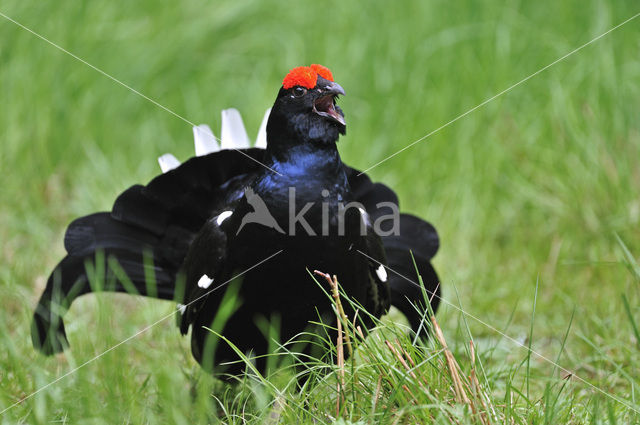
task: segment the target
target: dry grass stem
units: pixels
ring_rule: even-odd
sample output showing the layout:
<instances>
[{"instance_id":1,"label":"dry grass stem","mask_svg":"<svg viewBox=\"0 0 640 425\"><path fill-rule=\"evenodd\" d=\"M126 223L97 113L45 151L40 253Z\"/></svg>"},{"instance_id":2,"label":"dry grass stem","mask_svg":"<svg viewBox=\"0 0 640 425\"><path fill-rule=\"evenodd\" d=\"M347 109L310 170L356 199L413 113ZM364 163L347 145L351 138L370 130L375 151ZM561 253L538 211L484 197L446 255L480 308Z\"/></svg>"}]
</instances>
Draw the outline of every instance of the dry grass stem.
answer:
<instances>
[{"instance_id":1,"label":"dry grass stem","mask_svg":"<svg viewBox=\"0 0 640 425\"><path fill-rule=\"evenodd\" d=\"M377 381L376 389L373 402L372 411L376 412L375 411L378 401L380 397L382 386L382 374L380 374Z\"/></svg>"},{"instance_id":2,"label":"dry grass stem","mask_svg":"<svg viewBox=\"0 0 640 425\"><path fill-rule=\"evenodd\" d=\"M441 328L433 315L431 319L435 336L443 349L448 370L449 370L457 402L467 404L472 411L473 415L481 424L486 425L491 423L491 417L497 421L497 415L488 395L481 385L478 379L475 367L476 361L476 356L475 347L471 340L470 344L471 370L467 381L463 380L462 376L464 376L458 363L448 347Z\"/></svg>"},{"instance_id":3,"label":"dry grass stem","mask_svg":"<svg viewBox=\"0 0 640 425\"><path fill-rule=\"evenodd\" d=\"M456 397L456 401L467 404L471 404L471 403L467 395L461 378L459 374L459 366L453 355L449 349L441 329L434 316L432 316L431 321L433 325L436 338L444 349L444 353L447 366L448 367L453 384Z\"/></svg>"},{"instance_id":4,"label":"dry grass stem","mask_svg":"<svg viewBox=\"0 0 640 425\"><path fill-rule=\"evenodd\" d=\"M332 277L328 274L314 269L314 273L325 278L331 287L332 293L336 306L339 316L337 319L339 326L341 321L348 325L348 318L346 314L342 305L340 296L339 291L339 284L336 275ZM353 349L351 344L349 332L345 332L344 336L349 354L351 357L353 354Z\"/></svg>"},{"instance_id":5,"label":"dry grass stem","mask_svg":"<svg viewBox=\"0 0 640 425\"><path fill-rule=\"evenodd\" d=\"M385 340L385 343L390 350L394 355L400 362L407 371L412 378L417 381L417 378L415 374L411 369L405 360L400 354L396 348L387 340Z\"/></svg>"},{"instance_id":6,"label":"dry grass stem","mask_svg":"<svg viewBox=\"0 0 640 425\"><path fill-rule=\"evenodd\" d=\"M325 278L330 285L332 294L336 308L337 334L336 348L338 372L339 377L337 387L338 396L336 402L336 417L339 417L341 403L344 404L345 371L344 368L345 361L344 352L344 341L346 341L350 357L354 353L350 341L349 332L343 332L342 323L349 324L348 319L343 309L340 297L337 276L328 274L314 269L314 273Z\"/></svg>"}]
</instances>

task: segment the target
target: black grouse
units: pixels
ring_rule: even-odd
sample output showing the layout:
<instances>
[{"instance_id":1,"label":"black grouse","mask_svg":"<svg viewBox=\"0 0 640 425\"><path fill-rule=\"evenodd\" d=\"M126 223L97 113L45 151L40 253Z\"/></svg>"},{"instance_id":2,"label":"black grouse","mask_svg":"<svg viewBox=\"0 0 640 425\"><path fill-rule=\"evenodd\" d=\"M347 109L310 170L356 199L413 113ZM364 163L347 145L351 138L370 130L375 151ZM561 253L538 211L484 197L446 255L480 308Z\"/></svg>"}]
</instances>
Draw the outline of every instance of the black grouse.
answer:
<instances>
[{"instance_id":1,"label":"black grouse","mask_svg":"<svg viewBox=\"0 0 640 425\"><path fill-rule=\"evenodd\" d=\"M328 69L320 65L293 68L284 79L267 122L267 147L225 150L193 158L154 179L145 186L135 184L117 198L111 212L100 212L77 219L68 226L64 242L68 255L54 268L34 314L32 333L33 345L47 355L62 351L68 345L62 317L76 297L94 290L131 292L129 281L136 288L134 293L178 302L180 331L185 335L191 327L192 354L205 369L237 374L245 368L239 362L219 369L220 364L239 360L234 350L208 329L216 330L242 351L258 356L258 367L262 369L270 346L263 323L276 327L280 341L287 341L309 328L311 322L335 323L331 301L309 272L315 269L337 276L344 292L376 318L382 316L392 305L400 309L417 332L422 318L413 305L423 304L423 290L414 284L417 269L422 278L434 312L439 303L439 280L430 262L440 243L434 226L412 215L399 213L397 195L383 183L373 183L368 176L342 163L335 143L346 128L342 110L336 104L337 97L345 94ZM90 283L88 270L104 270L101 289ZM369 315L359 314L365 328L373 324ZM345 302L350 318L356 313Z\"/></svg>"}]
</instances>

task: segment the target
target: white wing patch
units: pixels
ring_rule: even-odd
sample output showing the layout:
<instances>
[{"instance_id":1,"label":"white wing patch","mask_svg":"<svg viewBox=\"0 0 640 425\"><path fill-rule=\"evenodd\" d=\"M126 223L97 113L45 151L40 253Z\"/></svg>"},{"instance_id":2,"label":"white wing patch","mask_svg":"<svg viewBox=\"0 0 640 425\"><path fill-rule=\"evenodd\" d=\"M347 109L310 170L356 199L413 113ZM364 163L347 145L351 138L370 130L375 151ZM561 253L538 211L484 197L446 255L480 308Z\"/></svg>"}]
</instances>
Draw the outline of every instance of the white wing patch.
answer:
<instances>
[{"instance_id":1,"label":"white wing patch","mask_svg":"<svg viewBox=\"0 0 640 425\"><path fill-rule=\"evenodd\" d=\"M158 157L158 162L160 166L163 173L165 173L173 169L177 168L181 164L174 155L168 153Z\"/></svg>"},{"instance_id":2,"label":"white wing patch","mask_svg":"<svg viewBox=\"0 0 640 425\"><path fill-rule=\"evenodd\" d=\"M210 286L213 281L213 279L208 277L206 274L203 274L199 280L198 283L198 287L205 289L206 289Z\"/></svg>"},{"instance_id":3,"label":"white wing patch","mask_svg":"<svg viewBox=\"0 0 640 425\"><path fill-rule=\"evenodd\" d=\"M185 315L184 314L186 311L186 305L182 304L177 304L177 308L181 315Z\"/></svg>"},{"instance_id":4,"label":"white wing patch","mask_svg":"<svg viewBox=\"0 0 640 425\"><path fill-rule=\"evenodd\" d=\"M210 127L205 124L201 124L193 127L194 143L196 156L202 156L220 150L218 143Z\"/></svg>"},{"instance_id":5,"label":"white wing patch","mask_svg":"<svg viewBox=\"0 0 640 425\"><path fill-rule=\"evenodd\" d=\"M266 111L259 129L255 145L255 147L266 149L267 145L267 134L266 129L271 110L269 107Z\"/></svg>"},{"instance_id":6,"label":"white wing patch","mask_svg":"<svg viewBox=\"0 0 640 425\"><path fill-rule=\"evenodd\" d=\"M221 140L221 145L222 149L241 149L250 147L249 139L247 134L240 114L238 110L234 108L230 108L222 111Z\"/></svg>"},{"instance_id":7,"label":"white wing patch","mask_svg":"<svg viewBox=\"0 0 640 425\"><path fill-rule=\"evenodd\" d=\"M381 282L386 282L387 280L387 273L384 266L382 265L381 265L376 269L376 273L378 277Z\"/></svg>"},{"instance_id":8,"label":"white wing patch","mask_svg":"<svg viewBox=\"0 0 640 425\"><path fill-rule=\"evenodd\" d=\"M233 213L233 211L228 210L221 213L217 216L216 222L219 227L228 217L230 217Z\"/></svg>"},{"instance_id":9,"label":"white wing patch","mask_svg":"<svg viewBox=\"0 0 640 425\"><path fill-rule=\"evenodd\" d=\"M361 217L365 225L366 226L370 226L370 221L368 213L363 208L359 207L358 208L359 212L360 210Z\"/></svg>"}]
</instances>

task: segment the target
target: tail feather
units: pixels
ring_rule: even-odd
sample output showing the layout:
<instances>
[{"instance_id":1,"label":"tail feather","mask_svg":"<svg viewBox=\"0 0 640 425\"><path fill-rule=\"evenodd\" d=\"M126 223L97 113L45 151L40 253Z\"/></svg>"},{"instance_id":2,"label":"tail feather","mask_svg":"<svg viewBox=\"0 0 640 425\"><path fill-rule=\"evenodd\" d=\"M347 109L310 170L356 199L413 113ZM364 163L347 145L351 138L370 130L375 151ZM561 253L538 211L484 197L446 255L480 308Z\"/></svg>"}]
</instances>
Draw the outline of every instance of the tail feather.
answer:
<instances>
[{"instance_id":1,"label":"tail feather","mask_svg":"<svg viewBox=\"0 0 640 425\"><path fill-rule=\"evenodd\" d=\"M439 239L436 229L429 223L415 216L403 213L399 215L399 221L381 220L378 229L389 236L382 236L388 267L391 271L387 276L391 295L391 304L400 310L409 321L413 330L418 333L423 316L418 310L426 308L425 295L435 313L440 301L440 290L439 279L430 261L439 248ZM356 200L364 205L373 221L380 217L387 217L394 213L391 203L399 208L398 198L394 191L382 183L374 183L367 175L352 168L346 167L348 179ZM419 285L418 274L422 277L424 288ZM398 229L392 229L397 223ZM384 202L391 204L379 205Z\"/></svg>"},{"instance_id":2,"label":"tail feather","mask_svg":"<svg viewBox=\"0 0 640 425\"><path fill-rule=\"evenodd\" d=\"M345 166L349 183L355 200L363 205L370 216L374 220L379 217L388 215L394 213L389 205L392 204L399 208L399 201L395 192L387 186L379 182L373 183L367 174L359 174L358 170ZM385 227L382 231L388 231Z\"/></svg>"},{"instance_id":3,"label":"tail feather","mask_svg":"<svg viewBox=\"0 0 640 425\"><path fill-rule=\"evenodd\" d=\"M133 252L116 248L99 248L100 254L92 253L84 255L68 255L59 263L51 274L34 313L32 328L32 339L34 346L45 354L50 355L62 351L68 344L63 322L63 316L77 297L98 289L117 292L131 292L143 295L150 295L163 299L173 299L175 290L175 272L146 262L144 252ZM94 287L97 283L102 284L101 288ZM124 271L126 278L119 271ZM150 286L149 281L156 283ZM98 275L98 270L103 272ZM95 280L90 278L95 276Z\"/></svg>"},{"instance_id":4,"label":"tail feather","mask_svg":"<svg viewBox=\"0 0 640 425\"><path fill-rule=\"evenodd\" d=\"M123 192L117 199L111 212L102 212L79 218L70 224L65 236L65 247L68 253L51 274L34 314L32 329L33 345L47 355L60 352L68 345L62 318L76 297L99 289L108 291L127 292L169 300L182 297L175 283L177 274L195 234L207 220L216 203L223 202L228 193L228 181L254 172L259 165L256 161L264 151L260 149L249 149L243 152L224 151L190 159L178 167L154 178L147 186L136 185ZM92 287L91 270L101 272L94 280L104 282L101 288ZM150 277L154 277L155 285L150 285Z\"/></svg>"},{"instance_id":5,"label":"tail feather","mask_svg":"<svg viewBox=\"0 0 640 425\"><path fill-rule=\"evenodd\" d=\"M265 150L253 148L241 151L225 150L204 156L191 158L179 167L156 177L145 186L135 185L124 192L116 199L112 211L113 217L120 221L144 228L161 236L169 225L179 226L194 232L198 231L219 202L224 200L225 188L224 183L241 175L251 175L260 166L258 162Z\"/></svg>"},{"instance_id":6,"label":"tail feather","mask_svg":"<svg viewBox=\"0 0 640 425\"><path fill-rule=\"evenodd\" d=\"M94 252L98 249L114 248L133 249L140 249L157 245L160 239L157 235L153 234L138 227L114 220L109 212L101 212L76 219L69 226L65 234L64 246L70 256L83 256Z\"/></svg>"},{"instance_id":7,"label":"tail feather","mask_svg":"<svg viewBox=\"0 0 640 425\"><path fill-rule=\"evenodd\" d=\"M391 303L402 312L409 321L413 330L418 332L423 317L416 307L424 311L426 307L425 296L431 305L431 309L435 312L439 305L441 295L439 278L430 262L431 258L436 254L439 246L439 238L434 227L429 223L409 214L401 214L399 234L382 237L389 267L392 271L389 275L389 282L391 294ZM422 278L423 288L419 283L418 274Z\"/></svg>"},{"instance_id":8,"label":"tail feather","mask_svg":"<svg viewBox=\"0 0 640 425\"><path fill-rule=\"evenodd\" d=\"M383 238L384 246L390 248L399 248L410 249L416 255L428 260L434 257L439 248L439 237L435 228L429 223L417 217L410 214L400 213L399 228L397 234L392 234Z\"/></svg>"},{"instance_id":9,"label":"tail feather","mask_svg":"<svg viewBox=\"0 0 640 425\"><path fill-rule=\"evenodd\" d=\"M388 279L391 295L391 304L402 312L409 322L413 331L418 332L426 308L425 297L430 304L431 308L435 313L439 305L441 294L439 278L429 260L414 254L412 259L411 253L408 249L386 248L387 261L389 268ZM418 273L422 279L424 286L424 293L419 283Z\"/></svg>"},{"instance_id":10,"label":"tail feather","mask_svg":"<svg viewBox=\"0 0 640 425\"><path fill-rule=\"evenodd\" d=\"M382 183L373 183L367 192L363 193L357 200L364 205L372 220L374 221L380 217L390 217L394 212L390 205L392 204L397 207L399 203L398 198L394 191ZM387 232L388 230L386 225L391 224L391 220L382 220L381 227L382 231Z\"/></svg>"},{"instance_id":11,"label":"tail feather","mask_svg":"<svg viewBox=\"0 0 640 425\"><path fill-rule=\"evenodd\" d=\"M170 213L160 202L145 195L143 185L134 185L118 196L112 210L111 215L114 219L127 224L144 229L156 235L162 235L170 220ZM169 174L173 171L170 171L164 174Z\"/></svg>"}]
</instances>

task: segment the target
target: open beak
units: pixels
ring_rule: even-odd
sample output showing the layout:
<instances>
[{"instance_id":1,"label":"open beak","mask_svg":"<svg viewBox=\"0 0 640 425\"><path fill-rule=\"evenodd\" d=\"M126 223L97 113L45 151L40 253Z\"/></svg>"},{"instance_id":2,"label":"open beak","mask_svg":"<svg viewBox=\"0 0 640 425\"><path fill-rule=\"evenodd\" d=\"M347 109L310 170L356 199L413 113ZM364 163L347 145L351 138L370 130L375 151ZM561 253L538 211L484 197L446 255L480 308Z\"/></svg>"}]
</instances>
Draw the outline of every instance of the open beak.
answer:
<instances>
[{"instance_id":1,"label":"open beak","mask_svg":"<svg viewBox=\"0 0 640 425\"><path fill-rule=\"evenodd\" d=\"M319 115L330 119L344 126L346 125L343 114L336 108L336 100L339 95L346 95L344 90L338 83L326 81L327 82L322 89L321 87L322 95L315 100L313 106L313 111Z\"/></svg>"}]
</instances>

